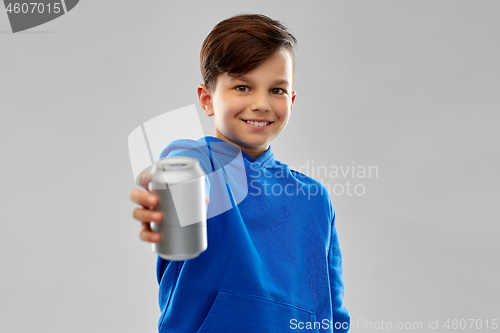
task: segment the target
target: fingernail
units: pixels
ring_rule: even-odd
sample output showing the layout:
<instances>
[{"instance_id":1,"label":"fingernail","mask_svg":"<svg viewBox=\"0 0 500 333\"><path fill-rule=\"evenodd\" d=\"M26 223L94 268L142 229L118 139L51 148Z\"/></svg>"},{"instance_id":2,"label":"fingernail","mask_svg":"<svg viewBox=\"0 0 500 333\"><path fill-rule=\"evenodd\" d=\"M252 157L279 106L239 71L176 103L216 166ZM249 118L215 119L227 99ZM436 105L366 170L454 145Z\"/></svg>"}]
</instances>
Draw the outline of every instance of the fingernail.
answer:
<instances>
[{"instance_id":1,"label":"fingernail","mask_svg":"<svg viewBox=\"0 0 500 333\"><path fill-rule=\"evenodd\" d=\"M151 204L155 204L155 197L151 196L148 198L148 202Z\"/></svg>"}]
</instances>

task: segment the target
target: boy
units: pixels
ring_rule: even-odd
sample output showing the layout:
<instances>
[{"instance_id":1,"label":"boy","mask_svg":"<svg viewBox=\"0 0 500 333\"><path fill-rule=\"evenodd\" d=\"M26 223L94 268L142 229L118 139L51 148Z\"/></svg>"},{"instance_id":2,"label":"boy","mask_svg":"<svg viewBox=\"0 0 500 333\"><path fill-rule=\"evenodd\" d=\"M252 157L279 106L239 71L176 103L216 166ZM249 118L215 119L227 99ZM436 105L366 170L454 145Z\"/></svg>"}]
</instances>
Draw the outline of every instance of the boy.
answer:
<instances>
[{"instance_id":1,"label":"boy","mask_svg":"<svg viewBox=\"0 0 500 333\"><path fill-rule=\"evenodd\" d=\"M243 155L249 192L243 201L235 204L233 194L239 190L226 184L209 184L210 201L217 203L223 186L230 194L232 208L207 220L208 249L196 258L184 261L168 261L158 257L157 270L160 309L159 332L205 333L238 332L286 332L298 330L312 332L348 332L350 317L343 304L344 285L342 275L342 262L335 221L335 215L328 192L322 184L274 159L269 142L278 136L287 125L296 95L292 89L295 71L294 54L295 39L282 24L263 15L238 15L218 23L205 40L200 54L201 70L204 81L197 89L199 101L206 115L214 117L214 137L208 136L199 140L176 140L167 146L160 157L183 155L196 157L207 174L215 171L221 162L215 156L230 156L235 149ZM130 194L131 200L143 206L134 210L133 217L142 222L140 237L143 241L158 242L161 235L151 232L150 222L160 222L162 217L156 215L147 207L156 206L158 199L153 194L135 189ZM151 175L144 173L141 185L146 189ZM204 141L208 149L199 149ZM313 185L317 191L308 191Z\"/></svg>"}]
</instances>

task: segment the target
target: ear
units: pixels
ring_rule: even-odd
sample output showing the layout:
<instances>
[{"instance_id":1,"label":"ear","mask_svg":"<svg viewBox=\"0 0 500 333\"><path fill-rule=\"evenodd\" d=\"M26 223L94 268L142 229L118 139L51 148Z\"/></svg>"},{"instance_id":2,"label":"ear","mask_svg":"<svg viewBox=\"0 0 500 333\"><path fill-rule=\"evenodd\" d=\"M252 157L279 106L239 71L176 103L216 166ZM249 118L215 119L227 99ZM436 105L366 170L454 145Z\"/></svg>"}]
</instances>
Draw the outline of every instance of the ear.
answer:
<instances>
[{"instance_id":1,"label":"ear","mask_svg":"<svg viewBox=\"0 0 500 333\"><path fill-rule=\"evenodd\" d=\"M210 90L204 84L200 84L197 88L197 93L200 105L202 108L205 114L209 117L213 116L214 113L213 110L212 100Z\"/></svg>"},{"instance_id":2,"label":"ear","mask_svg":"<svg viewBox=\"0 0 500 333\"><path fill-rule=\"evenodd\" d=\"M294 91L293 91L291 99L290 111L291 113L292 109L296 96L296 92Z\"/></svg>"}]
</instances>

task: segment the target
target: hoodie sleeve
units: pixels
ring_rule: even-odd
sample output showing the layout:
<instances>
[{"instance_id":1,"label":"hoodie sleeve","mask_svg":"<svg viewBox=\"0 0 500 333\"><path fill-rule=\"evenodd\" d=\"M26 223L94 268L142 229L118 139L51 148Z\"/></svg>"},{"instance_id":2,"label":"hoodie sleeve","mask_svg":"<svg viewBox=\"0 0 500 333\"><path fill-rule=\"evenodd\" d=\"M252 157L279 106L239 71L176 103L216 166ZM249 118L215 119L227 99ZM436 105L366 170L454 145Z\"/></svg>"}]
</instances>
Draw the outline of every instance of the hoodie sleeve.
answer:
<instances>
[{"instance_id":1,"label":"hoodie sleeve","mask_svg":"<svg viewBox=\"0 0 500 333\"><path fill-rule=\"evenodd\" d=\"M338 333L342 332L343 333L349 331L350 323L350 316L348 311L343 304L344 290L342 256L336 226L336 214L332 207L333 213L333 218L331 224L331 235L328 258L329 276L330 280L331 300L332 311L334 323L333 332Z\"/></svg>"}]
</instances>

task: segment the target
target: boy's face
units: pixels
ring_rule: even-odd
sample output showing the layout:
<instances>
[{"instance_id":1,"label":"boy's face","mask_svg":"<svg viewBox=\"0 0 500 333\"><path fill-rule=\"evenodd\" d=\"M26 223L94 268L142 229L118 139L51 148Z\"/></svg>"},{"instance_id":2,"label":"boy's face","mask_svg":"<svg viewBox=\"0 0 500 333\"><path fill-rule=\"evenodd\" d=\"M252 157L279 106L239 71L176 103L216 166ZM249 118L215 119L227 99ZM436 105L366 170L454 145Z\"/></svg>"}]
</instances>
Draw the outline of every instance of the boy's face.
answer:
<instances>
[{"instance_id":1,"label":"boy's face","mask_svg":"<svg viewBox=\"0 0 500 333\"><path fill-rule=\"evenodd\" d=\"M250 72L240 77L224 74L218 76L215 92L210 92L206 86L202 84L198 87L198 94L202 108L208 116L214 116L214 136L220 139L233 144L251 156L256 158L268 149L269 142L278 136L285 128L288 122L296 94L292 89L292 82L293 72L291 55L288 50L282 50ZM271 122L263 127L258 127L247 122L247 120L257 120Z\"/></svg>"}]
</instances>

